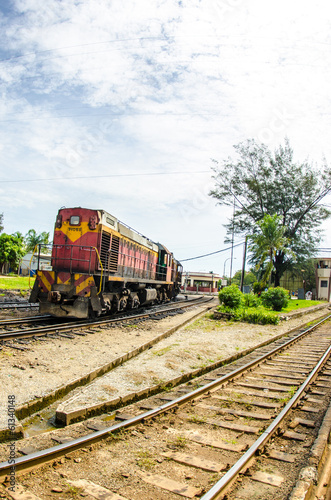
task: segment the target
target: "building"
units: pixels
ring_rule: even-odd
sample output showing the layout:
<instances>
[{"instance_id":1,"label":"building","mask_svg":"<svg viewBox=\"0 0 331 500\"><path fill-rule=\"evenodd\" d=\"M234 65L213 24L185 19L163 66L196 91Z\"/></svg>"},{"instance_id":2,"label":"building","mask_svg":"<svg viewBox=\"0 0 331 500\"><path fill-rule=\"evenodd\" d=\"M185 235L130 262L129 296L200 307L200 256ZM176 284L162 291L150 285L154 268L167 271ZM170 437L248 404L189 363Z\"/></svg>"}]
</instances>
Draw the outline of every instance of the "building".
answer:
<instances>
[{"instance_id":1,"label":"building","mask_svg":"<svg viewBox=\"0 0 331 500\"><path fill-rule=\"evenodd\" d=\"M218 282L221 278L221 276L215 273L197 272L184 272L182 276L182 289L185 293L187 291L189 292L214 293L218 291Z\"/></svg>"},{"instance_id":2,"label":"building","mask_svg":"<svg viewBox=\"0 0 331 500\"><path fill-rule=\"evenodd\" d=\"M317 298L321 300L326 300L330 302L331 300L331 257L327 258L326 257L317 259L316 270L316 282Z\"/></svg>"},{"instance_id":3,"label":"building","mask_svg":"<svg viewBox=\"0 0 331 500\"><path fill-rule=\"evenodd\" d=\"M22 259L20 263L19 270L19 275L24 276L29 276L27 275L33 276L38 268L38 253L32 254L32 252L28 252ZM51 263L51 254L39 254L39 270L52 270Z\"/></svg>"}]
</instances>

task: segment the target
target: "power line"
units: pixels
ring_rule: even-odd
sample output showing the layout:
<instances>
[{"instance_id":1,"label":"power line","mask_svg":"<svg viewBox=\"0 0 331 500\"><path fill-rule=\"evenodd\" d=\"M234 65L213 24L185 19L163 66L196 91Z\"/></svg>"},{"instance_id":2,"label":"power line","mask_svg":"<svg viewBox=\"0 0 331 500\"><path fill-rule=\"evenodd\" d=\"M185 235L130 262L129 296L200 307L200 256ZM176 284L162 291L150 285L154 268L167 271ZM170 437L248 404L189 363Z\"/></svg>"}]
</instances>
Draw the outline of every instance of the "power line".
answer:
<instances>
[{"instance_id":1,"label":"power line","mask_svg":"<svg viewBox=\"0 0 331 500\"><path fill-rule=\"evenodd\" d=\"M202 171L190 171L168 172L150 172L142 173L120 174L114 174L95 176L96 175L84 176L61 177L47 178L26 179L0 180L1 183L11 183L30 182L55 181L64 180L97 179L105 178L124 177L152 176L167 175L184 175L182 174L190 175L195 174L210 173L210 170L204 170Z\"/></svg>"},{"instance_id":2,"label":"power line","mask_svg":"<svg viewBox=\"0 0 331 500\"><path fill-rule=\"evenodd\" d=\"M206 254L198 256L192 258L184 259L180 259L180 262L184 262L194 260L212 255L213 255L224 252L230 250L231 250L232 246L231 244L231 247L230 247L213 252ZM233 248L243 245L243 243L246 241L241 241L243 242L238 243L235 245L233 245Z\"/></svg>"},{"instance_id":3,"label":"power line","mask_svg":"<svg viewBox=\"0 0 331 500\"><path fill-rule=\"evenodd\" d=\"M166 112L151 112L129 111L115 112L93 113L93 108L91 113L83 113L79 114L50 116L51 115L26 117L22 116L23 113L17 113L8 116L19 116L21 119L15 119L9 118L5 120L0 120L0 123L25 123L29 124L33 120L48 120L51 118L56 120L66 118L78 118L86 116L90 118L95 118L104 117L114 119L121 117L131 116L136 117L142 116L144 117L149 116L154 117L154 116L177 117L183 116L184 117L200 117L209 116L219 118L229 118L233 116L232 114L226 113L221 114L216 112ZM28 110L25 114L30 113ZM49 109L49 113L53 112Z\"/></svg>"},{"instance_id":4,"label":"power line","mask_svg":"<svg viewBox=\"0 0 331 500\"><path fill-rule=\"evenodd\" d=\"M21 59L27 57L50 53L57 51L83 47L112 44L117 44L122 42L141 41L153 41L168 42L177 40L182 41L191 38L196 38L223 39L229 40L229 35L218 35L194 35L186 36L188 35L181 36L167 35L147 36L124 38L119 38L102 41L92 42L81 44L77 44L51 48L38 51L34 51L13 55L6 58L0 59L0 63ZM215 42L215 46L237 47L238 44L231 42L231 44L227 43L219 43ZM281 47L294 50L301 50L304 46L293 46L288 44ZM273 41L277 39L283 41L283 38L279 38L275 37L271 38L265 37L253 37L257 40L265 39ZM319 44L321 45L330 46L330 42L328 42L313 40L315 45ZM237 38L239 42L245 40L245 37L236 35L231 38ZM308 48L313 46L312 40L308 46L308 47ZM250 36L250 42L252 39Z\"/></svg>"},{"instance_id":5,"label":"power line","mask_svg":"<svg viewBox=\"0 0 331 500\"><path fill-rule=\"evenodd\" d=\"M117 39L109 40L107 41L93 42L82 44L78 44L53 48L21 54L10 56L8 58L0 59L0 63L5 62L16 59L20 59L26 57L40 55L38 54L50 53L56 51L88 46L98 45L105 44L111 44L115 43L131 41L152 40L168 41L169 36L168 38L162 36L152 37L140 37Z\"/></svg>"},{"instance_id":6,"label":"power line","mask_svg":"<svg viewBox=\"0 0 331 500\"><path fill-rule=\"evenodd\" d=\"M184 259L180 259L179 258L180 262L185 262L198 259L224 252L230 250L231 250L232 246L230 246L230 247L206 254L198 256L192 258ZM331 252L331 248L318 248L317 251L330 252ZM233 248L235 248L244 244L245 243L245 239L244 241L238 243L233 246Z\"/></svg>"}]
</instances>

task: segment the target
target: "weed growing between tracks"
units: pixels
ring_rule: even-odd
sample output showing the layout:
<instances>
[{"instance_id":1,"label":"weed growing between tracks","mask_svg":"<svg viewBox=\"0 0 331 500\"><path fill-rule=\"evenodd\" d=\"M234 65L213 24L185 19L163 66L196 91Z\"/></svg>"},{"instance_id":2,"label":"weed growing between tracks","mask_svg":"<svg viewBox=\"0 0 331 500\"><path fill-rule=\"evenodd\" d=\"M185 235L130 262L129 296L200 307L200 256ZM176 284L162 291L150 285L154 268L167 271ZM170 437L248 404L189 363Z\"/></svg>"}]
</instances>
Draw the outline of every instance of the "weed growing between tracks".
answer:
<instances>
[{"instance_id":1,"label":"weed growing between tracks","mask_svg":"<svg viewBox=\"0 0 331 500\"><path fill-rule=\"evenodd\" d=\"M187 438L184 436L179 436L181 435L177 436L176 437L174 440L168 441L167 445L171 448L173 448L173 447L181 449L186 447L188 442Z\"/></svg>"},{"instance_id":2,"label":"weed growing between tracks","mask_svg":"<svg viewBox=\"0 0 331 500\"><path fill-rule=\"evenodd\" d=\"M175 343L157 351L154 351L153 354L157 356L161 356L165 354L169 351L174 347L180 345L177 343Z\"/></svg>"},{"instance_id":3,"label":"weed growing between tracks","mask_svg":"<svg viewBox=\"0 0 331 500\"><path fill-rule=\"evenodd\" d=\"M140 451L135 455L137 455L136 462L138 466L148 470L152 469L156 464L156 460L152 457L150 452L148 451Z\"/></svg>"},{"instance_id":4,"label":"weed growing between tracks","mask_svg":"<svg viewBox=\"0 0 331 500\"><path fill-rule=\"evenodd\" d=\"M71 495L69 496L72 498L77 498L81 496L84 496L84 489L80 487L76 487L67 483L67 493Z\"/></svg>"},{"instance_id":5,"label":"weed growing between tracks","mask_svg":"<svg viewBox=\"0 0 331 500\"><path fill-rule=\"evenodd\" d=\"M206 417L202 417L192 414L188 416L187 420L190 422L194 423L201 424L206 422Z\"/></svg>"}]
</instances>

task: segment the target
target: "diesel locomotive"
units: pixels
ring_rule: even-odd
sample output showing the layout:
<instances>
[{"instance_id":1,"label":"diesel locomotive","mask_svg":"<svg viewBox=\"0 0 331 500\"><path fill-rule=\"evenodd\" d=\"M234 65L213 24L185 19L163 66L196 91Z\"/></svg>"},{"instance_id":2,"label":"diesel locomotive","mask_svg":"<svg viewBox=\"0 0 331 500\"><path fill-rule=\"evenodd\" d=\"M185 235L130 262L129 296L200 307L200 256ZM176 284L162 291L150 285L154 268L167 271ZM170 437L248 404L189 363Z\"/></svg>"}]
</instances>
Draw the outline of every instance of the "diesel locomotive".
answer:
<instances>
[{"instance_id":1,"label":"diesel locomotive","mask_svg":"<svg viewBox=\"0 0 331 500\"><path fill-rule=\"evenodd\" d=\"M56 219L53 242L51 250L51 270L37 270L35 283L30 296L30 302L39 302L39 311L43 314L49 314L56 317L77 318L89 318L136 308L143 305L165 302L175 298L180 289L182 266L162 244L154 242L120 221L115 217L103 210L95 210L78 207L60 209Z\"/></svg>"}]
</instances>

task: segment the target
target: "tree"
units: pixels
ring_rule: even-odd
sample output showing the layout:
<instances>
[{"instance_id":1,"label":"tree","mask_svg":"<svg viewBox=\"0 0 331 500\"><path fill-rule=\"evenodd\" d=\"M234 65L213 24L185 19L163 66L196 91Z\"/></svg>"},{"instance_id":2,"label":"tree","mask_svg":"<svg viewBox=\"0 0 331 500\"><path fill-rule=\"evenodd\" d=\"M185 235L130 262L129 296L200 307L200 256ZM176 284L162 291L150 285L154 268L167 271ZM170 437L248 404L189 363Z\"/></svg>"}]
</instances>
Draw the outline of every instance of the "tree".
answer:
<instances>
[{"instance_id":1,"label":"tree","mask_svg":"<svg viewBox=\"0 0 331 500\"><path fill-rule=\"evenodd\" d=\"M266 214L262 219L256 223L257 228L255 233L250 237L251 241L249 248L252 255L249 262L255 263L257 270L267 262L262 281L263 283L267 283L275 266L275 259L277 252L281 252L285 255L292 253L288 246L289 242L289 239L285 237L286 227L281 224L281 216Z\"/></svg>"},{"instance_id":2,"label":"tree","mask_svg":"<svg viewBox=\"0 0 331 500\"><path fill-rule=\"evenodd\" d=\"M2 232L4 228L3 223L3 213L1 213L0 216L0 233Z\"/></svg>"},{"instance_id":3,"label":"tree","mask_svg":"<svg viewBox=\"0 0 331 500\"><path fill-rule=\"evenodd\" d=\"M24 254L24 248L23 239L16 235L9 235L5 233L0 234L0 269L2 273L6 264L15 268L18 266L20 260Z\"/></svg>"},{"instance_id":4,"label":"tree","mask_svg":"<svg viewBox=\"0 0 331 500\"><path fill-rule=\"evenodd\" d=\"M307 292L307 290L311 290L316 287L316 259L307 259L303 261L298 261L293 267L291 271L291 276L294 278L302 279L304 284L304 288Z\"/></svg>"},{"instance_id":5,"label":"tree","mask_svg":"<svg viewBox=\"0 0 331 500\"><path fill-rule=\"evenodd\" d=\"M284 235L288 240L288 247L293 251L292 255L284 253L284 249L277 250L274 257L275 277L275 285L278 286L281 275L288 269L292 269L294 261L293 255L299 260L311 257L315 252L320 239L320 233L318 229L323 221L330 216L330 211L320 204L321 200L331 191L331 169L325 164L320 168L314 167L306 161L302 163L295 163L293 159L293 151L290 146L288 140L273 153L264 145L260 145L253 140L249 140L234 147L239 157L235 162L230 158L221 164L214 160L214 177L216 184L210 195L217 199L220 205L234 206L234 213L227 227L228 234L252 235L257 229L256 223L262 219L267 214L272 216L276 214L281 218L281 224L285 227Z\"/></svg>"},{"instance_id":6,"label":"tree","mask_svg":"<svg viewBox=\"0 0 331 500\"><path fill-rule=\"evenodd\" d=\"M251 285L255 282L257 281L257 277L254 271L255 270L251 270L247 272L245 272L243 285ZM241 282L241 278L242 272L241 270L238 270L234 275L231 281L234 285L240 286Z\"/></svg>"},{"instance_id":7,"label":"tree","mask_svg":"<svg viewBox=\"0 0 331 500\"><path fill-rule=\"evenodd\" d=\"M37 245L41 245L41 251L45 253L46 253L50 252L47 246L49 243L49 232L41 232L39 235L34 229L30 229L26 235L25 238L26 251L29 252L33 252L35 248Z\"/></svg>"}]
</instances>

